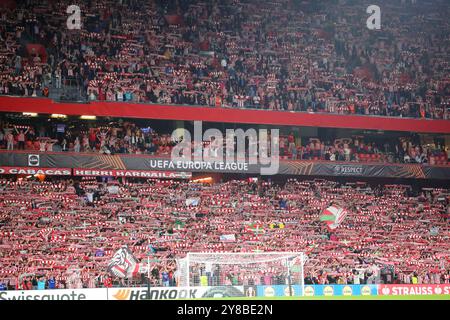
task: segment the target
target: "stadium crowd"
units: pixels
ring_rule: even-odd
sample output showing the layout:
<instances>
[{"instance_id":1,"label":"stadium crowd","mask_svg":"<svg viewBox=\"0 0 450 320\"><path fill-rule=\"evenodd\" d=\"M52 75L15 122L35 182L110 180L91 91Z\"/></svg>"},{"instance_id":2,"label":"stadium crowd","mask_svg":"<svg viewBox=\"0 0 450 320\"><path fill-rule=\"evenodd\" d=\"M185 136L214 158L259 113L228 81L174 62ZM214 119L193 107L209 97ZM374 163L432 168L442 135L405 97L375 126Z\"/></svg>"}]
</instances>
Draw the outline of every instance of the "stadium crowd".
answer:
<instances>
[{"instance_id":1,"label":"stadium crowd","mask_svg":"<svg viewBox=\"0 0 450 320\"><path fill-rule=\"evenodd\" d=\"M54 126L15 125L8 122L0 124L0 149L5 148L8 150L34 150L42 152L94 152L106 154L114 154L118 153L127 154L149 154L168 155L175 143L172 139L170 134L159 134L149 127L146 128L138 127L135 123L119 121L114 123L89 127L81 127L78 123L62 124Z\"/></svg>"},{"instance_id":2,"label":"stadium crowd","mask_svg":"<svg viewBox=\"0 0 450 320\"><path fill-rule=\"evenodd\" d=\"M142 102L164 104L180 104L346 114L355 114L438 119L449 119L449 77L447 60L449 23L445 11L427 3L406 4L398 1L378 1L383 10L382 33L366 29L365 6L354 6L351 1L323 1L304 7L301 2L288 0L266 1L251 1L231 0L216 2L193 0L148 1L122 0L81 1L82 30L67 30L67 6L74 4L67 0L44 3L36 0L16 2L15 8L3 8L0 18L0 94L27 96L49 96L50 91L76 85L90 100Z\"/></svg>"},{"instance_id":3,"label":"stadium crowd","mask_svg":"<svg viewBox=\"0 0 450 320\"><path fill-rule=\"evenodd\" d=\"M101 287L125 284L107 274L106 267L115 251L124 245L128 246L139 261L146 263L150 245L152 249L151 285L176 285L180 276L175 259L182 258L188 252L272 252L283 251L306 252L308 259L305 268L305 283L449 283L450 277L449 206L450 194L448 189L429 188L417 189L404 185L383 185L372 187L362 182L341 184L325 180L303 181L289 180L283 184L262 181L240 180L203 184L179 180L118 181L112 180L99 182L94 178L85 178L77 182L67 179L48 181L16 180L2 178L0 182L0 287L9 289ZM268 284L285 283L287 273L270 268L247 273L237 267L227 272L225 268L206 275L204 268L192 269L192 284ZM330 204L348 209L348 214L337 229L331 230L318 218ZM146 284L146 273L128 285Z\"/></svg>"}]
</instances>

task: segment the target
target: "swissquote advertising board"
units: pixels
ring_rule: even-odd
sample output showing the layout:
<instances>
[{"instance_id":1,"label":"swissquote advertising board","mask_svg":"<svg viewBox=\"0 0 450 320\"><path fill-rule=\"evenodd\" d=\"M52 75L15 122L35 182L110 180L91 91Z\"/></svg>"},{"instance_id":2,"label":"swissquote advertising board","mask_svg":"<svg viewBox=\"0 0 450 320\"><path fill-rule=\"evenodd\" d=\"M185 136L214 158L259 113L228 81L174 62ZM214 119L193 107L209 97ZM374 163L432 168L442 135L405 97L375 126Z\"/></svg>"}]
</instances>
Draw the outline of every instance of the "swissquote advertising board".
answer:
<instances>
[{"instance_id":1,"label":"swissquote advertising board","mask_svg":"<svg viewBox=\"0 0 450 320\"><path fill-rule=\"evenodd\" d=\"M99 289L66 289L44 290L29 290L7 291L0 291L0 300L107 300L107 289L97 288Z\"/></svg>"}]
</instances>

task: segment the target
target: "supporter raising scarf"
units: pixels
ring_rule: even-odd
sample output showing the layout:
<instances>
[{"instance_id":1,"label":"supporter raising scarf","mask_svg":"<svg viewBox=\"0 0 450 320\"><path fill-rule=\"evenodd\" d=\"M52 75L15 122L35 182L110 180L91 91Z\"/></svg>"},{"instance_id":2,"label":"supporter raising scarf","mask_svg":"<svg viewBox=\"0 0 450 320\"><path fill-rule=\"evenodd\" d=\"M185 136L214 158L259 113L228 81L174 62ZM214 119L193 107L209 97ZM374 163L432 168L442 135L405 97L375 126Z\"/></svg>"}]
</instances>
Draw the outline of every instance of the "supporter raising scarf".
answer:
<instances>
[{"instance_id":1,"label":"supporter raising scarf","mask_svg":"<svg viewBox=\"0 0 450 320\"><path fill-rule=\"evenodd\" d=\"M43 240L48 241L49 241L49 239L53 232L53 228L45 228L39 231L39 235Z\"/></svg>"},{"instance_id":2,"label":"supporter raising scarf","mask_svg":"<svg viewBox=\"0 0 450 320\"><path fill-rule=\"evenodd\" d=\"M326 209L325 209L320 217L320 221L324 221L327 225L330 230L335 230L342 223L346 216L348 212L347 210L337 206L331 206Z\"/></svg>"}]
</instances>

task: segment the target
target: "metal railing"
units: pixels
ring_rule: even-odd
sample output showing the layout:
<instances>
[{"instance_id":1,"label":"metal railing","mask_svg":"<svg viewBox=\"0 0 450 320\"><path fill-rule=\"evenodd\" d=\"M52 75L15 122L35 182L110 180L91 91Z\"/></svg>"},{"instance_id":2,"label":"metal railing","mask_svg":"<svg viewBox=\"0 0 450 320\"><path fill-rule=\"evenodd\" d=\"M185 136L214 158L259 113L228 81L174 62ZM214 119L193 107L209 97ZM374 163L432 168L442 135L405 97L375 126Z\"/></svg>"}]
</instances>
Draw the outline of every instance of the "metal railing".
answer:
<instances>
[{"instance_id":1,"label":"metal railing","mask_svg":"<svg viewBox=\"0 0 450 320\"><path fill-rule=\"evenodd\" d=\"M49 98L54 99L52 100L63 102L63 101L72 102L87 102L87 95L85 91L84 86L76 79L72 78L68 78L59 80L53 77L52 81L49 87Z\"/></svg>"}]
</instances>

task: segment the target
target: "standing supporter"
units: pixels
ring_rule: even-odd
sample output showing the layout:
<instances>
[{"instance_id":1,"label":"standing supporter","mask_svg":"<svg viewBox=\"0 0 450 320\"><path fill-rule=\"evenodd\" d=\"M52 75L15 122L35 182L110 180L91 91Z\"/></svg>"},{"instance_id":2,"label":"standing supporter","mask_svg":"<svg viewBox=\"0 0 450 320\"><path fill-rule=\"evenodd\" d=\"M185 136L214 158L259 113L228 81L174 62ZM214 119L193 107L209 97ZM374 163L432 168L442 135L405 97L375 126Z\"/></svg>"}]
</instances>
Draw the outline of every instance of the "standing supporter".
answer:
<instances>
[{"instance_id":1,"label":"standing supporter","mask_svg":"<svg viewBox=\"0 0 450 320\"><path fill-rule=\"evenodd\" d=\"M75 139L74 144L74 152L75 152L79 153L81 149L81 146L80 141L78 135Z\"/></svg>"},{"instance_id":2,"label":"standing supporter","mask_svg":"<svg viewBox=\"0 0 450 320\"><path fill-rule=\"evenodd\" d=\"M95 150L96 148L96 143L97 139L96 130L91 128L89 132L89 147L91 150Z\"/></svg>"},{"instance_id":3,"label":"standing supporter","mask_svg":"<svg viewBox=\"0 0 450 320\"><path fill-rule=\"evenodd\" d=\"M112 281L111 277L110 277L106 275L105 277L104 275L103 282L103 286L106 288L112 288Z\"/></svg>"},{"instance_id":4,"label":"standing supporter","mask_svg":"<svg viewBox=\"0 0 450 320\"><path fill-rule=\"evenodd\" d=\"M40 139L39 142L39 151L41 152L45 152L46 150L47 143L46 139Z\"/></svg>"},{"instance_id":5,"label":"standing supporter","mask_svg":"<svg viewBox=\"0 0 450 320\"><path fill-rule=\"evenodd\" d=\"M288 137L289 149L289 153L294 153L294 149L296 148L295 143L295 137L293 132L290 132L289 136Z\"/></svg>"},{"instance_id":6,"label":"standing supporter","mask_svg":"<svg viewBox=\"0 0 450 320\"><path fill-rule=\"evenodd\" d=\"M16 127L14 128L17 134L18 148L20 150L24 150L25 148L25 135L28 133L29 129L28 127L25 132L22 130L18 131Z\"/></svg>"},{"instance_id":7,"label":"standing supporter","mask_svg":"<svg viewBox=\"0 0 450 320\"><path fill-rule=\"evenodd\" d=\"M8 131L5 136L5 138L7 145L7 150L13 150L14 148L14 137L12 133L10 132L12 131Z\"/></svg>"},{"instance_id":8,"label":"standing supporter","mask_svg":"<svg viewBox=\"0 0 450 320\"><path fill-rule=\"evenodd\" d=\"M88 283L87 287L90 288L94 288L98 287L96 285L96 277L90 277Z\"/></svg>"},{"instance_id":9,"label":"standing supporter","mask_svg":"<svg viewBox=\"0 0 450 320\"><path fill-rule=\"evenodd\" d=\"M37 290L38 288L38 282L36 276L37 275L33 275L32 279L31 280L32 290Z\"/></svg>"},{"instance_id":10,"label":"standing supporter","mask_svg":"<svg viewBox=\"0 0 450 320\"><path fill-rule=\"evenodd\" d=\"M55 289L56 285L56 282L53 276L52 276L48 279L47 284L47 288L50 289Z\"/></svg>"},{"instance_id":11,"label":"standing supporter","mask_svg":"<svg viewBox=\"0 0 450 320\"><path fill-rule=\"evenodd\" d=\"M21 284L22 290L34 290L32 289L37 288L37 281L35 286L32 282L31 278L27 277L23 277L22 283Z\"/></svg>"},{"instance_id":12,"label":"standing supporter","mask_svg":"<svg viewBox=\"0 0 450 320\"><path fill-rule=\"evenodd\" d=\"M46 288L46 281L45 277L40 277L37 283L37 289L40 290L45 290Z\"/></svg>"},{"instance_id":13,"label":"standing supporter","mask_svg":"<svg viewBox=\"0 0 450 320\"><path fill-rule=\"evenodd\" d=\"M169 274L167 271L168 270L164 270L161 274L162 283L164 287L168 287L170 285L170 281Z\"/></svg>"}]
</instances>

